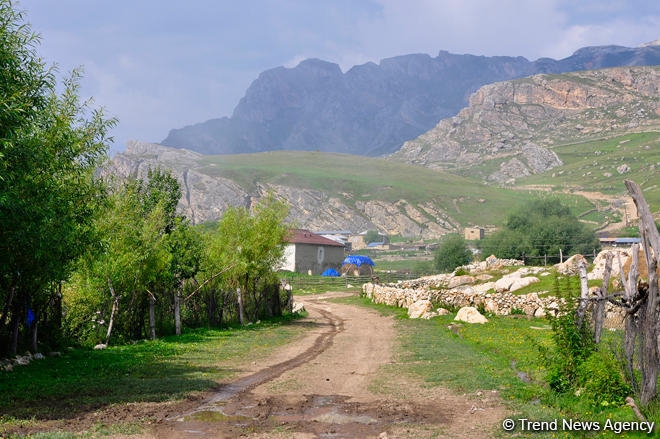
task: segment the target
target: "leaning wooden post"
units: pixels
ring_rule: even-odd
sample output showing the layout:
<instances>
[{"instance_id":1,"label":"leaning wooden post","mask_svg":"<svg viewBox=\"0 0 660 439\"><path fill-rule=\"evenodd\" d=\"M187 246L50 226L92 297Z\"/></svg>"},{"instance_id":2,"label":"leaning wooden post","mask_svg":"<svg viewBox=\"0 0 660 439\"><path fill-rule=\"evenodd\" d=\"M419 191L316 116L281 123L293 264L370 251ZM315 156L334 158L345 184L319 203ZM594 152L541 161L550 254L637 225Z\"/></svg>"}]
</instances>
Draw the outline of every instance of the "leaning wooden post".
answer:
<instances>
[{"instance_id":1,"label":"leaning wooden post","mask_svg":"<svg viewBox=\"0 0 660 439\"><path fill-rule=\"evenodd\" d=\"M640 402L645 405L655 398L657 389L658 370L660 362L658 343L659 322L658 299L657 254L660 249L660 234L657 229L652 214L639 185L626 179L625 184L635 203L640 220L639 225L640 234L642 238L642 246L646 258L649 277L649 281L645 304L640 308L641 314L640 324L642 347L641 359L642 369L642 380L640 392ZM640 288L637 293L644 293Z\"/></svg>"},{"instance_id":2,"label":"leaning wooden post","mask_svg":"<svg viewBox=\"0 0 660 439\"><path fill-rule=\"evenodd\" d=\"M594 323L594 340L597 345L600 341L604 319L606 298L608 293L609 285L609 281L611 274L613 257L614 257L613 253L607 251L606 255L606 259L602 285L597 294L596 301L594 305L593 317Z\"/></svg>"},{"instance_id":3,"label":"leaning wooden post","mask_svg":"<svg viewBox=\"0 0 660 439\"><path fill-rule=\"evenodd\" d=\"M576 311L576 319L578 327L581 328L584 321L584 318L588 304L589 297L588 296L589 292L586 262L584 258L581 258L578 263L578 267L579 275L581 283L581 293L577 310Z\"/></svg>"},{"instance_id":4,"label":"leaning wooden post","mask_svg":"<svg viewBox=\"0 0 660 439\"><path fill-rule=\"evenodd\" d=\"M627 280L621 259L620 253L617 253L621 280L624 290L623 302L625 311L624 351L626 359L626 370L633 389L637 393L639 390L637 379L634 370L634 363L635 345L639 328L635 319L634 302L636 285L639 274L639 248L637 244L633 244L631 248L631 257L632 259Z\"/></svg>"}]
</instances>

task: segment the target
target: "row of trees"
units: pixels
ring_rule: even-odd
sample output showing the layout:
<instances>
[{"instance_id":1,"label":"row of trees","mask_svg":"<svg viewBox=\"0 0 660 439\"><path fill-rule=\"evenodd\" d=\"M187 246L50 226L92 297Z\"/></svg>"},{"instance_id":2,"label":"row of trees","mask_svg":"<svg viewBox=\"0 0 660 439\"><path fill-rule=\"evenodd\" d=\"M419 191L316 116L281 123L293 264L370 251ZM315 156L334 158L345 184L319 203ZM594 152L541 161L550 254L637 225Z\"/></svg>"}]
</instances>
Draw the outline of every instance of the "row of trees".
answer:
<instances>
[{"instance_id":1,"label":"row of trees","mask_svg":"<svg viewBox=\"0 0 660 439\"><path fill-rule=\"evenodd\" d=\"M1 0L0 5L0 337L2 349L14 352L18 349L20 327L23 322L31 323L33 344L37 341L37 321L47 327L58 326L61 319L57 312L49 313L47 321L34 314L36 310L61 308L60 284L71 275L74 263L93 240L93 219L103 192L102 186L94 178L94 172L105 157L108 130L115 124L115 120L104 118L102 111L89 109L89 103L78 100L78 72L74 72L64 83L62 93L57 93L54 71L46 67L34 51L39 40L22 21L22 16L12 8L11 1Z\"/></svg>"},{"instance_id":2,"label":"row of trees","mask_svg":"<svg viewBox=\"0 0 660 439\"><path fill-rule=\"evenodd\" d=\"M112 334L119 339L155 338L158 333L181 333L181 326L218 326L234 320L244 324L247 318L252 321L268 316L280 315L282 310L278 278L274 270L282 256L288 227L284 223L288 210L285 204L270 197L250 211L244 208L230 208L218 223L204 228L193 227L187 219L175 213L180 194L179 184L171 174L157 169L150 171L146 180L131 179L115 186L108 197L106 208L96 221L98 241L79 259L74 274L64 288L65 326L68 335L86 343L101 339L109 344Z\"/></svg>"},{"instance_id":3,"label":"row of trees","mask_svg":"<svg viewBox=\"0 0 660 439\"><path fill-rule=\"evenodd\" d=\"M544 198L531 201L508 217L503 228L487 237L479 243L479 250L483 256L494 255L499 258L508 259L518 259L523 258L542 259L551 263L559 262L560 255L591 254L600 250L600 242L594 231L584 224L565 206L558 199ZM442 242L435 255L435 266L439 271L448 272L470 261L472 254L465 239L459 235L448 235Z\"/></svg>"},{"instance_id":4,"label":"row of trees","mask_svg":"<svg viewBox=\"0 0 660 439\"><path fill-rule=\"evenodd\" d=\"M98 172L107 158L109 131L117 122L78 98L79 72L73 72L59 92L54 70L42 63L35 50L39 41L9 0L0 0L0 355L27 349L38 352L61 343L64 337L88 343L155 337L157 333L180 333L182 325L218 325L234 320L243 322L281 313L281 299L277 279L272 270L282 255L286 232L287 206L271 197L250 211L242 208L230 209L217 224L200 230L175 212L181 192L177 180L165 171L151 170L144 180L135 178L120 182L99 178Z\"/></svg>"}]
</instances>

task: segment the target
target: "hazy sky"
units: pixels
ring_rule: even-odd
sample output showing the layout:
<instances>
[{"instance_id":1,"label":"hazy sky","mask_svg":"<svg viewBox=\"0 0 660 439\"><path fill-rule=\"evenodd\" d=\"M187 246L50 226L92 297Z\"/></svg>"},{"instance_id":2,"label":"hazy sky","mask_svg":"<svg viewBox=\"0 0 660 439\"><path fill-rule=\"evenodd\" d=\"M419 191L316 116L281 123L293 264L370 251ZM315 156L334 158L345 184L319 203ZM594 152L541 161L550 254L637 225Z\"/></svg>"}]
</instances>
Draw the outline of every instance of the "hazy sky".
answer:
<instances>
[{"instance_id":1,"label":"hazy sky","mask_svg":"<svg viewBox=\"0 0 660 439\"><path fill-rule=\"evenodd\" d=\"M14 0L15 7L26 12L25 19L42 38L38 53L49 63L58 65L60 78L80 65L84 69L81 98L93 97L96 107L103 106L108 114L119 118L112 151L123 150L127 139L161 142L171 129L230 115L247 88L260 72L278 66L293 67L304 58L317 58L338 63L344 72L354 65L409 53L426 53L436 57L440 49L459 54L524 56L530 60L546 57L558 59L569 56L580 47L611 44L633 47L660 38L660 2L656 0L245 0L56 0Z\"/></svg>"}]
</instances>

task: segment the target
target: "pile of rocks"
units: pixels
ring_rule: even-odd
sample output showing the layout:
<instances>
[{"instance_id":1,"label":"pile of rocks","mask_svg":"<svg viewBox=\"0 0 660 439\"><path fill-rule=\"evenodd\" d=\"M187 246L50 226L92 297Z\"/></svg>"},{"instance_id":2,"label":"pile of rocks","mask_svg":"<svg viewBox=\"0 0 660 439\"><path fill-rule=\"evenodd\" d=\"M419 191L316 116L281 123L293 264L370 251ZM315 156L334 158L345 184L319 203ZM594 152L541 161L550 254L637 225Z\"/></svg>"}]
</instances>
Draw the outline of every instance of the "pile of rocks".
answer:
<instances>
[{"instance_id":1,"label":"pile of rocks","mask_svg":"<svg viewBox=\"0 0 660 439\"><path fill-rule=\"evenodd\" d=\"M29 352L26 352L25 355L18 355L11 359L0 359L0 369L8 372L12 371L15 366L21 366L30 364L31 361L36 360L41 360L45 358L42 353L37 353L33 354ZM59 353L55 352L48 355L55 356L59 355Z\"/></svg>"}]
</instances>

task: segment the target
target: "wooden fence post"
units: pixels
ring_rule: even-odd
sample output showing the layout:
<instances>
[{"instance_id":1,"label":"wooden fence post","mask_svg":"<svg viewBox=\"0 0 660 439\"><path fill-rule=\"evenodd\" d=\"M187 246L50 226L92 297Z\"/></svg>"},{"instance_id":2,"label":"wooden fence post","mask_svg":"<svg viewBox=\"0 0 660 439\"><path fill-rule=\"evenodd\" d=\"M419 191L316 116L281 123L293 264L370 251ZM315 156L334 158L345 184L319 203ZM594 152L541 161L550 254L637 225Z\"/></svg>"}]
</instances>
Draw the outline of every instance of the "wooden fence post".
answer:
<instances>
[{"instance_id":1,"label":"wooden fence post","mask_svg":"<svg viewBox=\"0 0 660 439\"><path fill-rule=\"evenodd\" d=\"M642 381L640 391L640 401L645 406L656 397L658 373L660 362L658 343L659 323L660 313L658 309L658 293L657 254L660 250L660 234L657 229L652 214L639 185L626 179L625 184L637 208L638 215L640 220L639 227L643 248L648 270L648 286L638 284L637 291L641 303L639 319L641 340L641 361Z\"/></svg>"}]
</instances>

